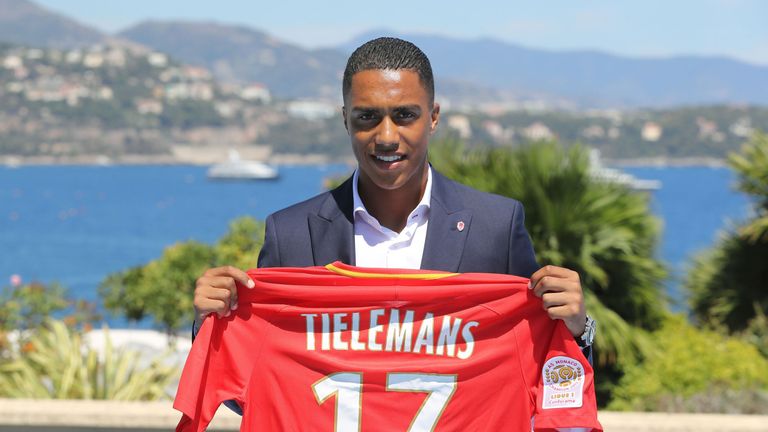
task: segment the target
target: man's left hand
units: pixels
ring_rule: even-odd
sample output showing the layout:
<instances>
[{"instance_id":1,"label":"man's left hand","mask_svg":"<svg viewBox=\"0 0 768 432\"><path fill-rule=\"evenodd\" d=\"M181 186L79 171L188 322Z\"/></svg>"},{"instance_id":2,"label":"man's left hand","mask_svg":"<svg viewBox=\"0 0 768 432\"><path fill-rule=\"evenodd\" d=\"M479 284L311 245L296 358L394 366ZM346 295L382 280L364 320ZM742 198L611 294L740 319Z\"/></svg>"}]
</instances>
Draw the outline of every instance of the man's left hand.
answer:
<instances>
[{"instance_id":1,"label":"man's left hand","mask_svg":"<svg viewBox=\"0 0 768 432\"><path fill-rule=\"evenodd\" d=\"M536 296L542 299L544 307L551 319L562 319L574 337L579 337L584 333L586 325L586 312L583 293L578 273L562 267L547 265L534 273L531 277L531 288Z\"/></svg>"}]
</instances>

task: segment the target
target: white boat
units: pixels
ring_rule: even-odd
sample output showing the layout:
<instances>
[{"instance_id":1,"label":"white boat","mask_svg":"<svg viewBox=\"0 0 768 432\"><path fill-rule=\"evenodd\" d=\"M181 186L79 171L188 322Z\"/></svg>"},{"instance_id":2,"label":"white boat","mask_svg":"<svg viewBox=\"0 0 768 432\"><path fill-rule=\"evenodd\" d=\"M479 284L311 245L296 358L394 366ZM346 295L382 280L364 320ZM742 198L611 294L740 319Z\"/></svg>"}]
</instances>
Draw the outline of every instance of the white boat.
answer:
<instances>
[{"instance_id":1,"label":"white boat","mask_svg":"<svg viewBox=\"0 0 768 432\"><path fill-rule=\"evenodd\" d=\"M661 180L639 179L632 175L617 169L605 167L602 163L599 150L595 149L591 149L589 155L589 166L590 174L593 179L625 185L634 190L647 191L659 190L662 186Z\"/></svg>"},{"instance_id":2,"label":"white boat","mask_svg":"<svg viewBox=\"0 0 768 432\"><path fill-rule=\"evenodd\" d=\"M276 168L265 163L257 161L241 160L239 153L235 150L229 150L229 161L213 165L207 170L207 176L209 179L224 180L266 180L278 178L279 174Z\"/></svg>"}]
</instances>

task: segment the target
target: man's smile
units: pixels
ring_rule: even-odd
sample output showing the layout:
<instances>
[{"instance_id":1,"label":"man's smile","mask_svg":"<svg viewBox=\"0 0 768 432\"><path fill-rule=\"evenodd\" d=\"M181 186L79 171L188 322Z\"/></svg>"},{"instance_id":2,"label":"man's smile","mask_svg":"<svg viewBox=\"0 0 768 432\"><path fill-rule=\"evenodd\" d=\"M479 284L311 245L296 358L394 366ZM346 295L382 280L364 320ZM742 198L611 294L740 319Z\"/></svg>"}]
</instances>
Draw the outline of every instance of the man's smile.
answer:
<instances>
[{"instance_id":1,"label":"man's smile","mask_svg":"<svg viewBox=\"0 0 768 432\"><path fill-rule=\"evenodd\" d=\"M405 155L400 155L397 154L393 155L373 155L374 159L388 163L400 161L405 159Z\"/></svg>"}]
</instances>

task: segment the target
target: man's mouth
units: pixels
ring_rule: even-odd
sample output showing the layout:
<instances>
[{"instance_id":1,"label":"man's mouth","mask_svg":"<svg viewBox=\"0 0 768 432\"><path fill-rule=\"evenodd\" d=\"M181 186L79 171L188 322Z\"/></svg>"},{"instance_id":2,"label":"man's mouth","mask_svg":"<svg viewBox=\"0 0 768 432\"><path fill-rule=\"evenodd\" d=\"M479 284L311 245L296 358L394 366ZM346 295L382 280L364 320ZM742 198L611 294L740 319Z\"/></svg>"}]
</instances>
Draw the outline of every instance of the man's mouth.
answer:
<instances>
[{"instance_id":1,"label":"man's mouth","mask_svg":"<svg viewBox=\"0 0 768 432\"><path fill-rule=\"evenodd\" d=\"M405 159L404 155L373 155L376 160L388 163L396 162Z\"/></svg>"}]
</instances>

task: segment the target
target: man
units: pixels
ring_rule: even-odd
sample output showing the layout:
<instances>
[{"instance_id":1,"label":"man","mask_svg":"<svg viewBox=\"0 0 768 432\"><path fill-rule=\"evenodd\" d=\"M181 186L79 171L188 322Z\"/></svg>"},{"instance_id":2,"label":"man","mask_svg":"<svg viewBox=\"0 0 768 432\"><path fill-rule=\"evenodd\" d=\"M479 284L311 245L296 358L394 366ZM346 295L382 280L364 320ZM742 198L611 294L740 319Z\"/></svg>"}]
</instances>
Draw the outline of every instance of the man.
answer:
<instances>
[{"instance_id":1,"label":"man","mask_svg":"<svg viewBox=\"0 0 768 432\"><path fill-rule=\"evenodd\" d=\"M349 58L343 77L343 119L359 166L353 176L337 188L271 215L267 218L265 240L258 261L259 267L324 265L337 260L364 267L418 268L456 272L504 273L530 277L531 286L552 319L561 319L582 347L589 347L595 325L587 317L578 273L554 265L538 268L529 236L525 230L522 204L514 200L477 191L447 179L429 166L428 144L439 123L440 107L434 101L434 85L431 66L425 54L411 43L396 38L379 38L362 45ZM194 302L198 324L209 313L227 316L237 307L236 282L254 286L244 271L230 267L208 269L197 281Z\"/></svg>"}]
</instances>

